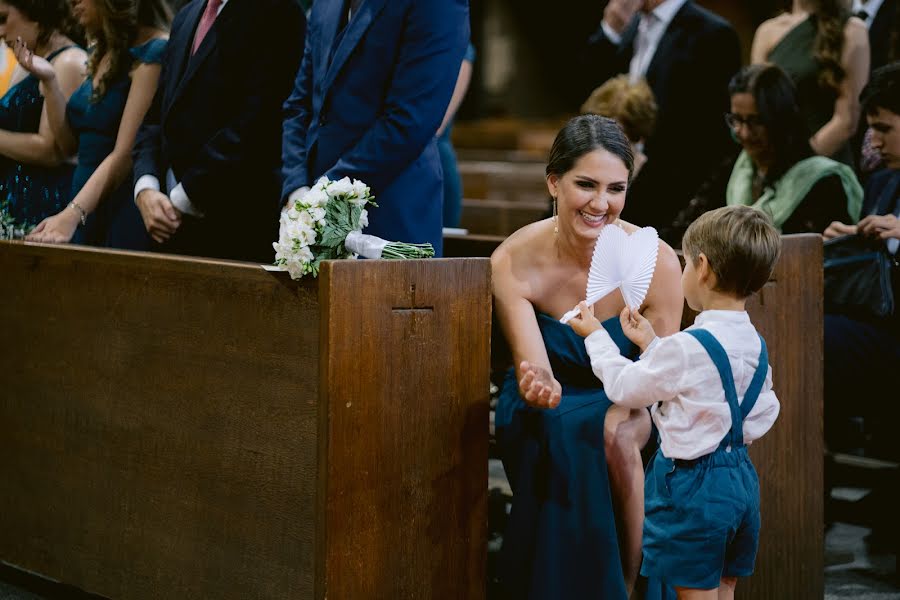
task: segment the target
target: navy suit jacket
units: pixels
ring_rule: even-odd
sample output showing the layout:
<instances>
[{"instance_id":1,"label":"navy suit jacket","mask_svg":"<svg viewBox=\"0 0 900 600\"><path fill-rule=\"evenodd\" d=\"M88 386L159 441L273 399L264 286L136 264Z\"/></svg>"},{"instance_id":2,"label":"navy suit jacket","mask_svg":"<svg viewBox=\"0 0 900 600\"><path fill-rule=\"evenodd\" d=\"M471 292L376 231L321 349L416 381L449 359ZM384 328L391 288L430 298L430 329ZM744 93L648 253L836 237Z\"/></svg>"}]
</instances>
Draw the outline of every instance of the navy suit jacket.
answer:
<instances>
[{"instance_id":1,"label":"navy suit jacket","mask_svg":"<svg viewBox=\"0 0 900 600\"><path fill-rule=\"evenodd\" d=\"M637 224L655 226L664 238L679 211L687 206L703 182L711 176L721 161L736 154L736 147L730 139L723 115L729 110L728 82L741 66L739 39L735 31L727 21L689 0L675 15L661 39L647 70L646 77L659 107L655 131L644 145L648 161L629 188L623 217ZM623 33L621 45L613 45L600 28L588 41L587 70L598 75L591 83L596 86L621 73L628 73L640 19L636 16Z\"/></svg>"},{"instance_id":2,"label":"navy suit jacket","mask_svg":"<svg viewBox=\"0 0 900 600\"><path fill-rule=\"evenodd\" d=\"M191 203L206 215L201 220L185 215L180 229L160 250L178 253L269 262L275 259L272 245L277 239L281 189L281 111L299 65L304 41L305 15L295 0L228 0L195 54L191 54L195 31L205 7L205 0L192 0L175 17L163 63L157 93L137 137L134 152L134 180L146 174L156 176L165 192L167 171L171 169L184 188Z\"/></svg>"},{"instance_id":3,"label":"navy suit jacket","mask_svg":"<svg viewBox=\"0 0 900 600\"><path fill-rule=\"evenodd\" d=\"M392 241L432 243L439 255L442 247L442 172L434 137L449 104L469 38L468 0L364 0L344 29L346 4L339 0L313 2L303 59L292 94L286 103L283 140L284 198L301 187L313 185L323 175L333 180L348 177L361 180L370 186L379 207L371 209L366 232Z\"/></svg>"}]
</instances>

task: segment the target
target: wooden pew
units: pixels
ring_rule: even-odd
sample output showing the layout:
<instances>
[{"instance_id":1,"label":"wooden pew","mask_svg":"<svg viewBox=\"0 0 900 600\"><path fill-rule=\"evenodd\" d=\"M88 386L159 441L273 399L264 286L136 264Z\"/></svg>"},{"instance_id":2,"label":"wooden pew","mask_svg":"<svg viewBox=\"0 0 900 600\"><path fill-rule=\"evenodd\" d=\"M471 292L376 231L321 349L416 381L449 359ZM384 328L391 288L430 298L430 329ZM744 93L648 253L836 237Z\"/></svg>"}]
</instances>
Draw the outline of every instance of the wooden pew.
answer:
<instances>
[{"instance_id":1,"label":"wooden pew","mask_svg":"<svg viewBox=\"0 0 900 600\"><path fill-rule=\"evenodd\" d=\"M253 264L0 242L0 308L4 377L0 395L0 561L112 598L321 599L483 598L485 591L490 303L489 264L485 259L412 261L326 261L317 280L296 282Z\"/></svg>"},{"instance_id":2,"label":"wooden pew","mask_svg":"<svg viewBox=\"0 0 900 600\"><path fill-rule=\"evenodd\" d=\"M774 378L774 386L781 403L781 413L773 429L750 450L760 478L763 527L755 575L738 585L736 597L740 599L767 600L776 598L821 599L824 594L823 469L823 308L822 245L820 235L784 235L782 256L771 279L763 289L747 303L751 319L767 341ZM445 249L447 256L487 256L503 239L495 236L446 236ZM509 352L502 345L502 338L495 335L491 354ZM686 307L682 327L692 324L695 315Z\"/></svg>"},{"instance_id":3,"label":"wooden pew","mask_svg":"<svg viewBox=\"0 0 900 600\"><path fill-rule=\"evenodd\" d=\"M530 162L479 161L463 161L458 162L463 188L463 199L460 226L475 234L508 235L527 224L546 217L550 209L549 198L544 175L544 163Z\"/></svg>"}]
</instances>

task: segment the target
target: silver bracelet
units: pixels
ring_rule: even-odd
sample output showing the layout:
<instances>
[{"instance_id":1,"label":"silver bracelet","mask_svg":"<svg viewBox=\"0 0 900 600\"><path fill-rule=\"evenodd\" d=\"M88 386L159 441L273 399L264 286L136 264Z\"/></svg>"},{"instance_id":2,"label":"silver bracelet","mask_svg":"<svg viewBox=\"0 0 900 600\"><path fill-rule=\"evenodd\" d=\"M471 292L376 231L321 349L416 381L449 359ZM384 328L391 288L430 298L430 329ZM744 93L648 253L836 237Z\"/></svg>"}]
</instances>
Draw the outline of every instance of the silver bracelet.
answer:
<instances>
[{"instance_id":1,"label":"silver bracelet","mask_svg":"<svg viewBox=\"0 0 900 600\"><path fill-rule=\"evenodd\" d=\"M73 200L69 204L69 206L75 209L80 213L80 218L81 224L83 227L86 223L86 217L87 215L85 211L77 202Z\"/></svg>"}]
</instances>

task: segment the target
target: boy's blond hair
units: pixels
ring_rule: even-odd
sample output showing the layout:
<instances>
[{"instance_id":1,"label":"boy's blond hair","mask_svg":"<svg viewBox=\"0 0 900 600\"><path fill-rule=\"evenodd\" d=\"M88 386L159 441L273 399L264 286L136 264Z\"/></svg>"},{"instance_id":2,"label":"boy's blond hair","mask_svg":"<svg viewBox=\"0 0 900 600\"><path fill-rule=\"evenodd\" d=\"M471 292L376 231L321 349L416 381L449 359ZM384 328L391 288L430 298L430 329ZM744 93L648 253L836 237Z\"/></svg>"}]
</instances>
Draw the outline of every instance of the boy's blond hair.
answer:
<instances>
[{"instance_id":1,"label":"boy's blond hair","mask_svg":"<svg viewBox=\"0 0 900 600\"><path fill-rule=\"evenodd\" d=\"M763 212L747 206L730 206L713 210L703 214L689 226L683 237L682 248L685 258L696 264L701 253L705 255L717 281L716 291L731 294L739 298L746 298L763 287L770 277L781 251L781 239L769 216Z\"/></svg>"}]
</instances>

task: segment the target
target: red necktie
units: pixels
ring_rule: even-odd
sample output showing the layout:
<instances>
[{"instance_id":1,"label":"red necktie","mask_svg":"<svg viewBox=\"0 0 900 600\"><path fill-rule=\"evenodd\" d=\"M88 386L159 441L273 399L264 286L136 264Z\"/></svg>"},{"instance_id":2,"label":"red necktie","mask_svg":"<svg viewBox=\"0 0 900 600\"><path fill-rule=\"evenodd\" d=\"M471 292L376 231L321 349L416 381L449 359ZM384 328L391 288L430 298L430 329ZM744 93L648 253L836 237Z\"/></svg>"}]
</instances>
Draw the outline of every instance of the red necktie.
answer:
<instances>
[{"instance_id":1,"label":"red necktie","mask_svg":"<svg viewBox=\"0 0 900 600\"><path fill-rule=\"evenodd\" d=\"M192 51L192 55L196 52L203 40L211 28L218 14L220 6L222 5L223 0L208 0L207 5L201 18L195 36Z\"/></svg>"}]
</instances>

